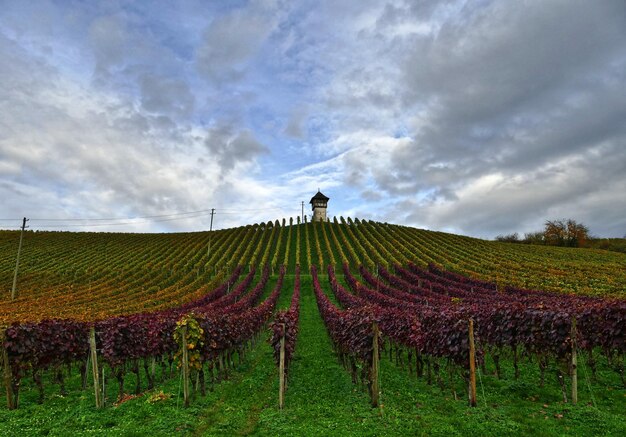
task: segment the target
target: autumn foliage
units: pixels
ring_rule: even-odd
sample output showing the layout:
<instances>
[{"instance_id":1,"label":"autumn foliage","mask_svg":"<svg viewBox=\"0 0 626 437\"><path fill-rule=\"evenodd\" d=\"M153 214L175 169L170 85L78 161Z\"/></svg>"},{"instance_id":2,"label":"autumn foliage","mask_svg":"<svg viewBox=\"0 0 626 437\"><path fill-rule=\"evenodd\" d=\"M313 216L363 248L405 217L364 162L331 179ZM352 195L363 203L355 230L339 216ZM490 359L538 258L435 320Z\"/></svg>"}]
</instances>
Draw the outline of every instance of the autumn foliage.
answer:
<instances>
[{"instance_id":1,"label":"autumn foliage","mask_svg":"<svg viewBox=\"0 0 626 437\"><path fill-rule=\"evenodd\" d=\"M555 246L578 247L584 247L589 237L589 231L586 226L571 219L566 220L552 220L546 221L543 235L546 244Z\"/></svg>"}]
</instances>

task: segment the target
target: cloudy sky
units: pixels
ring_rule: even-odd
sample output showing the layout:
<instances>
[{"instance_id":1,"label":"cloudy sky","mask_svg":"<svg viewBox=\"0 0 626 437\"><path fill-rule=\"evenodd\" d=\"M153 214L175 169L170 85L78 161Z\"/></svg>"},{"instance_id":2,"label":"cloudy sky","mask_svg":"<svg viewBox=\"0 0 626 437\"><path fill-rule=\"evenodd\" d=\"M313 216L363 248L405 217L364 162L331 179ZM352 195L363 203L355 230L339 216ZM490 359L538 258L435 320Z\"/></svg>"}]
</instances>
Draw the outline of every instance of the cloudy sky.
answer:
<instances>
[{"instance_id":1,"label":"cloudy sky","mask_svg":"<svg viewBox=\"0 0 626 437\"><path fill-rule=\"evenodd\" d=\"M329 215L358 217L488 238L502 233L538 230L546 219L573 218L588 225L595 235L620 237L626 234L626 4L623 0L503 1L289 1L285 0L148 2L0 1L0 219L31 218L32 229L155 231L203 230L209 227L208 209L216 208L215 229L296 216L319 187L330 198ZM18 226L20 222L3 220L0 227Z\"/></svg>"}]
</instances>

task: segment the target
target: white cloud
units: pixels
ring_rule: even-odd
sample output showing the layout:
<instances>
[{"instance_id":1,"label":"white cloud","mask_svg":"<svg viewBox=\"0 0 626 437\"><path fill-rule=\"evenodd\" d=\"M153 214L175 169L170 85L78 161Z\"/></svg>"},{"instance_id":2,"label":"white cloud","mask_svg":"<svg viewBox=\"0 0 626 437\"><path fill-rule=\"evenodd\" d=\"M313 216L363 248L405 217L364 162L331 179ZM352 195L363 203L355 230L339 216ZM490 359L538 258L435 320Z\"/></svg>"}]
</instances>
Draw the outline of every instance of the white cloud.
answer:
<instances>
[{"instance_id":1,"label":"white cloud","mask_svg":"<svg viewBox=\"0 0 626 437\"><path fill-rule=\"evenodd\" d=\"M214 160L204 147L212 138L212 133L198 137L198 131L170 122L165 124L161 116L154 116L121 96L85 88L64 78L40 60L24 57L3 72L0 93L6 97L0 104L6 134L0 140L0 169L4 182L0 187L0 196L8 200L10 209L14 214L47 218L62 217L81 217L142 216L174 211L200 210L221 200L215 180L228 171L228 177L220 187L236 194L228 203L235 205L234 199L244 201L240 193L249 191L254 182L249 173L254 154L266 150L246 131L235 133L217 152L223 159ZM164 226L175 229L186 224L173 222L163 225L144 223L140 226L130 226L134 230L156 230ZM28 74L33 67L38 71L48 68L49 72L41 77ZM23 128L34 123L37 129ZM255 196L266 195L256 190Z\"/></svg>"}]
</instances>

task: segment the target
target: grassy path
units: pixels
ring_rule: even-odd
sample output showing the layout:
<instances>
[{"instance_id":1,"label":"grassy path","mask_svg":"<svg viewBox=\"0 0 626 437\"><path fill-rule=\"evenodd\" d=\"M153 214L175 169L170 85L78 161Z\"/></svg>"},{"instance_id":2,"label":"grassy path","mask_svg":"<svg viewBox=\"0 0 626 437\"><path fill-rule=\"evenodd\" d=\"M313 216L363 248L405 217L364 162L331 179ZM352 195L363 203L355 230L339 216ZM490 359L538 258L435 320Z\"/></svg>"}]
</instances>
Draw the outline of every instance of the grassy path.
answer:
<instances>
[{"instance_id":1,"label":"grassy path","mask_svg":"<svg viewBox=\"0 0 626 437\"><path fill-rule=\"evenodd\" d=\"M236 370L229 381L225 381L216 386L214 394L217 398L207 409L201 412L198 425L192 434L196 435L248 435L256 433L258 426L259 416L263 410L276 408L277 402L277 372L273 359L271 349L267 343L268 333L264 332L245 360ZM284 280L281 295L277 304L277 309L286 309L290 304L294 282L294 275L287 275Z\"/></svg>"},{"instance_id":2,"label":"grassy path","mask_svg":"<svg viewBox=\"0 0 626 437\"><path fill-rule=\"evenodd\" d=\"M286 395L285 408L282 412L275 409L263 411L260 417L259 431L271 435L312 435L316 434L361 435L367 434L368 428L367 418L375 419L377 415L368 405L367 395L352 384L349 374L340 366L332 350L332 346L318 311L312 289L310 275L302 278L300 329L294 360L291 366L289 386Z\"/></svg>"},{"instance_id":3,"label":"grassy path","mask_svg":"<svg viewBox=\"0 0 626 437\"><path fill-rule=\"evenodd\" d=\"M265 343L259 343L249 356L250 362L243 365L238 375L231 381L222 384L216 389L221 395L218 403L208 409L196 431L196 435L347 435L367 435L367 423L361 422L362 426L355 428L355 415L368 416L376 420L377 412L372 413L365 393L353 385L349 376L337 362L316 305L315 298L312 292L310 276L302 276L300 331L287 392L285 410L279 411L277 407L278 377L269 346ZM290 282L284 285L292 287L294 283Z\"/></svg>"}]
</instances>

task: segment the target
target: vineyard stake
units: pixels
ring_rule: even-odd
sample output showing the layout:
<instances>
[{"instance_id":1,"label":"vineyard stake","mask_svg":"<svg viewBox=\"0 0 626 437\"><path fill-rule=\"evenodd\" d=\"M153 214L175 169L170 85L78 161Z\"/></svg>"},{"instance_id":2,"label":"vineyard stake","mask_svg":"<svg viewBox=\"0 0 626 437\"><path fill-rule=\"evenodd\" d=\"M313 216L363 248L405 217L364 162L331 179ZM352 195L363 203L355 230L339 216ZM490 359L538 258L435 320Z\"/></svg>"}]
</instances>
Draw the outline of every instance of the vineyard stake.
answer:
<instances>
[{"instance_id":1,"label":"vineyard stake","mask_svg":"<svg viewBox=\"0 0 626 437\"><path fill-rule=\"evenodd\" d=\"M377 407L379 403L379 332L377 324L374 322L372 326L373 334L373 343L372 360L371 375L370 375L372 384L371 393L372 406Z\"/></svg>"},{"instance_id":2,"label":"vineyard stake","mask_svg":"<svg viewBox=\"0 0 626 437\"><path fill-rule=\"evenodd\" d=\"M576 406L578 398L577 375L577 355L576 332L576 319L572 317L571 328L571 340L572 344L571 357L571 390L572 404Z\"/></svg>"},{"instance_id":3,"label":"vineyard stake","mask_svg":"<svg viewBox=\"0 0 626 437\"><path fill-rule=\"evenodd\" d=\"M189 406L189 369L188 354L186 336L187 331L187 327L183 325L182 330L182 346L182 364L183 382L183 386L184 406L187 407Z\"/></svg>"},{"instance_id":4,"label":"vineyard stake","mask_svg":"<svg viewBox=\"0 0 626 437\"><path fill-rule=\"evenodd\" d=\"M156 359L157 358L153 357L151 359L151 370L150 368L152 380L154 381L155 377L156 365Z\"/></svg>"},{"instance_id":5,"label":"vineyard stake","mask_svg":"<svg viewBox=\"0 0 626 437\"><path fill-rule=\"evenodd\" d=\"M285 323L281 324L282 328L283 335L281 336L280 345L279 370L279 408L282 410L284 406L285 379Z\"/></svg>"},{"instance_id":6,"label":"vineyard stake","mask_svg":"<svg viewBox=\"0 0 626 437\"><path fill-rule=\"evenodd\" d=\"M477 403L476 396L476 380L475 357L474 330L474 321L470 317L469 322L469 371L470 375L469 386L469 403L471 407L476 407Z\"/></svg>"},{"instance_id":7,"label":"vineyard stake","mask_svg":"<svg viewBox=\"0 0 626 437\"><path fill-rule=\"evenodd\" d=\"M0 332L0 348L2 349L3 371L4 383L5 383L7 399L7 406L10 411L17 408L13 394L12 379L10 364L7 350L4 347L4 343L6 336L6 332L4 328Z\"/></svg>"},{"instance_id":8,"label":"vineyard stake","mask_svg":"<svg viewBox=\"0 0 626 437\"><path fill-rule=\"evenodd\" d=\"M92 373L94 382L94 386L95 400L96 408L102 408L103 404L100 389L99 377L97 356L96 343L95 332L95 328L91 326L89 337L90 354L92 366Z\"/></svg>"},{"instance_id":9,"label":"vineyard stake","mask_svg":"<svg viewBox=\"0 0 626 437\"><path fill-rule=\"evenodd\" d=\"M103 364L102 371L102 399L101 397L102 403L102 407L104 407L106 402L106 388L105 371L105 367Z\"/></svg>"}]
</instances>

